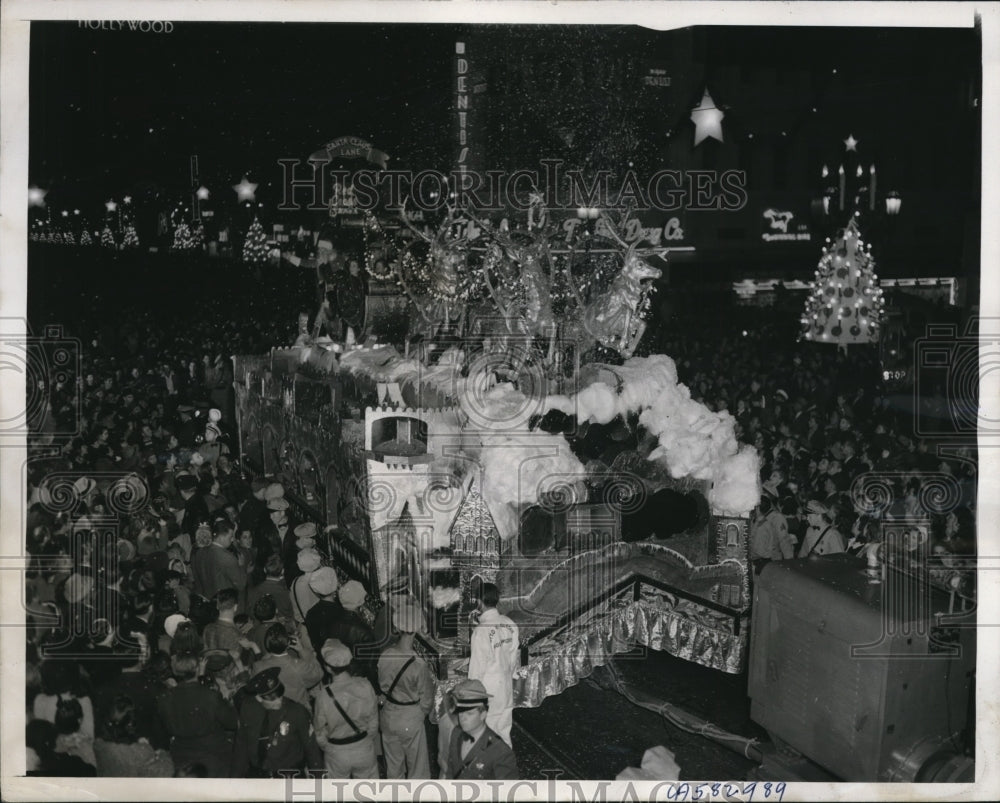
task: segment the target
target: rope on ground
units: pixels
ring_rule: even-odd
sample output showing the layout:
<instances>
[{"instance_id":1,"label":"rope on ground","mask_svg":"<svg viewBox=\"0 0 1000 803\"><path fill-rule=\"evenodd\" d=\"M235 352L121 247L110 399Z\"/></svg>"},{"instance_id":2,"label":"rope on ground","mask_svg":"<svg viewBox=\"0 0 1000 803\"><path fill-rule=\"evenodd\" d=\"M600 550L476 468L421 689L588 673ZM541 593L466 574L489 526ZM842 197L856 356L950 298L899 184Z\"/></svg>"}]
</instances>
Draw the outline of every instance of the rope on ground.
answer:
<instances>
[{"instance_id":1,"label":"rope on ground","mask_svg":"<svg viewBox=\"0 0 1000 803\"><path fill-rule=\"evenodd\" d=\"M634 704L658 714L682 730L707 738L741 754L749 760L760 762L763 758L757 739L744 737L729 732L708 721L665 701L660 701L640 691L632 690L621 677L612 661L605 665L611 676L615 690ZM649 701L644 701L641 697L646 697Z\"/></svg>"}]
</instances>

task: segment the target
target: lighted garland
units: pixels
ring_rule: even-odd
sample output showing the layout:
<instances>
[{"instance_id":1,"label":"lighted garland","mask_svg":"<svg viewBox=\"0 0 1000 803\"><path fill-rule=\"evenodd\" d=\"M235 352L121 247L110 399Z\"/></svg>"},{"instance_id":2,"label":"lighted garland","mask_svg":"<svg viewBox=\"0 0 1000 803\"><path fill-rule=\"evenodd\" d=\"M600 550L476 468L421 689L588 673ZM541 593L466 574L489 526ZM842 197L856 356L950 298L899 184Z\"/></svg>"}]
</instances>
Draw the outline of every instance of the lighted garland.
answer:
<instances>
[{"instance_id":1,"label":"lighted garland","mask_svg":"<svg viewBox=\"0 0 1000 803\"><path fill-rule=\"evenodd\" d=\"M410 250L403 252L402 267L404 275L416 280L420 293L442 302L463 301L469 301L472 295L473 283L462 279L468 272L459 273L459 280L452 293L442 292L435 288L435 267L433 259L428 255L420 260L414 256ZM397 280L401 287L405 285L403 281ZM413 282L409 282L412 289Z\"/></svg>"},{"instance_id":2,"label":"lighted garland","mask_svg":"<svg viewBox=\"0 0 1000 803\"><path fill-rule=\"evenodd\" d=\"M387 248L389 241L376 216L370 211L365 212L365 224L363 228L364 242L364 252L366 269L370 277L378 281L384 282L393 279L396 271L392 268L387 252L385 260L388 270L382 275L374 269L376 260L371 249L370 234L375 233L380 235Z\"/></svg>"}]
</instances>

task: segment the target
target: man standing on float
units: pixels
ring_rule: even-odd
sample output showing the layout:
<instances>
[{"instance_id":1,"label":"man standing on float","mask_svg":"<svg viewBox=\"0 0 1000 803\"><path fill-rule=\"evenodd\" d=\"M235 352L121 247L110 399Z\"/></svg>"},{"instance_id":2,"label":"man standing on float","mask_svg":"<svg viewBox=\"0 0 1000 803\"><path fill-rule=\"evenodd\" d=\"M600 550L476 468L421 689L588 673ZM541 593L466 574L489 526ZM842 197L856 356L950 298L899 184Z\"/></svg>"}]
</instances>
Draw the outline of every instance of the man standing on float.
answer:
<instances>
[{"instance_id":1,"label":"man standing on float","mask_svg":"<svg viewBox=\"0 0 1000 803\"><path fill-rule=\"evenodd\" d=\"M484 582L479 602L480 616L471 636L471 651L468 675L469 680L480 680L491 696L485 723L511 747L511 735L513 700L513 673L518 668L519 636L518 627L511 619L501 614L496 608L500 597L497 585Z\"/></svg>"}]
</instances>

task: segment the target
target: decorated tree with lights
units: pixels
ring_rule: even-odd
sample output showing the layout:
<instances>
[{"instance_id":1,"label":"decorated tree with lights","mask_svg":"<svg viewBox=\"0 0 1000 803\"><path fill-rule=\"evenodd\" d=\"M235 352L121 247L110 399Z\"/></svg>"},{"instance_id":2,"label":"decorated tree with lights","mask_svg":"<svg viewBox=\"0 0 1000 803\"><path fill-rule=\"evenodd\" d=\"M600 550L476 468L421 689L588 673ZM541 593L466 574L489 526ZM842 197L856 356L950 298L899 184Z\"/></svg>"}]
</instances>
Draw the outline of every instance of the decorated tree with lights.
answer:
<instances>
[{"instance_id":1,"label":"decorated tree with lights","mask_svg":"<svg viewBox=\"0 0 1000 803\"><path fill-rule=\"evenodd\" d=\"M203 250L205 243L205 234L204 227L201 220L196 220L193 225L192 229L193 247L197 250Z\"/></svg>"},{"instance_id":2,"label":"decorated tree with lights","mask_svg":"<svg viewBox=\"0 0 1000 803\"><path fill-rule=\"evenodd\" d=\"M138 248L140 244L136 229L134 224L130 223L126 226L123 238L122 247L125 249L133 249Z\"/></svg>"},{"instance_id":3,"label":"decorated tree with lights","mask_svg":"<svg viewBox=\"0 0 1000 803\"><path fill-rule=\"evenodd\" d=\"M870 252L871 246L863 242L856 221L853 217L833 243L826 246L820 259L801 320L803 338L822 343L829 343L841 346L877 342L883 310L883 295L874 270L874 261Z\"/></svg>"},{"instance_id":4,"label":"decorated tree with lights","mask_svg":"<svg viewBox=\"0 0 1000 803\"><path fill-rule=\"evenodd\" d=\"M190 228L187 223L183 221L175 228L172 249L176 251L185 251L194 249L195 245L195 240Z\"/></svg>"},{"instance_id":5,"label":"decorated tree with lights","mask_svg":"<svg viewBox=\"0 0 1000 803\"><path fill-rule=\"evenodd\" d=\"M80 240L80 246L93 246L93 239L88 230L84 228L81 233Z\"/></svg>"},{"instance_id":6,"label":"decorated tree with lights","mask_svg":"<svg viewBox=\"0 0 1000 803\"><path fill-rule=\"evenodd\" d=\"M243 262L254 265L259 265L266 262L268 257L267 238L259 219L255 217L247 233L244 243L242 256Z\"/></svg>"},{"instance_id":7,"label":"decorated tree with lights","mask_svg":"<svg viewBox=\"0 0 1000 803\"><path fill-rule=\"evenodd\" d=\"M109 225L106 224L101 233L101 245L106 248L114 249L117 247L114 236Z\"/></svg>"}]
</instances>

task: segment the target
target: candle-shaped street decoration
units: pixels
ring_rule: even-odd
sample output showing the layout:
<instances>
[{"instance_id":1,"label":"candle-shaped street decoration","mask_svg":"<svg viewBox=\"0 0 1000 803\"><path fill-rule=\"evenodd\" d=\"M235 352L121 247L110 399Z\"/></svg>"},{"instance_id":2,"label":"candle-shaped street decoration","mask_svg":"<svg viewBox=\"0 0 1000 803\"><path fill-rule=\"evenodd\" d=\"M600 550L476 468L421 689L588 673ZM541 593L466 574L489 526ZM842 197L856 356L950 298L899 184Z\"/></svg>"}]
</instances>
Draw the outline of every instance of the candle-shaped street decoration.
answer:
<instances>
[{"instance_id":1,"label":"candle-shaped street decoration","mask_svg":"<svg viewBox=\"0 0 1000 803\"><path fill-rule=\"evenodd\" d=\"M876 169L873 163L870 168L869 195L869 199L870 211L875 211L875 206L877 182Z\"/></svg>"},{"instance_id":2,"label":"candle-shaped street decoration","mask_svg":"<svg viewBox=\"0 0 1000 803\"><path fill-rule=\"evenodd\" d=\"M839 175L839 200L840 210L843 211L844 209L845 188L846 186L845 173L843 165L841 164L838 171Z\"/></svg>"},{"instance_id":3,"label":"candle-shaped street decoration","mask_svg":"<svg viewBox=\"0 0 1000 803\"><path fill-rule=\"evenodd\" d=\"M825 163L822 167L821 174L821 178L825 178L829 175L829 171Z\"/></svg>"}]
</instances>

